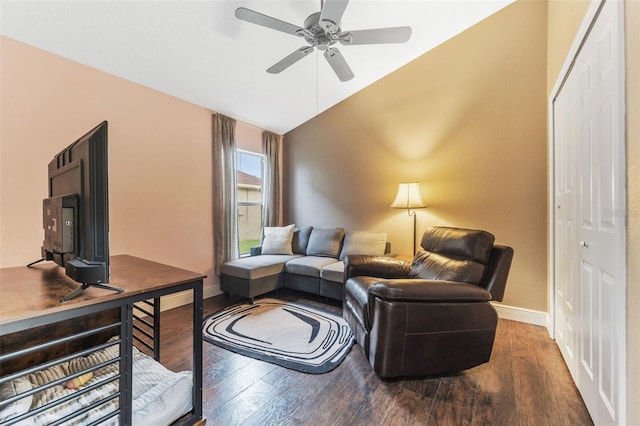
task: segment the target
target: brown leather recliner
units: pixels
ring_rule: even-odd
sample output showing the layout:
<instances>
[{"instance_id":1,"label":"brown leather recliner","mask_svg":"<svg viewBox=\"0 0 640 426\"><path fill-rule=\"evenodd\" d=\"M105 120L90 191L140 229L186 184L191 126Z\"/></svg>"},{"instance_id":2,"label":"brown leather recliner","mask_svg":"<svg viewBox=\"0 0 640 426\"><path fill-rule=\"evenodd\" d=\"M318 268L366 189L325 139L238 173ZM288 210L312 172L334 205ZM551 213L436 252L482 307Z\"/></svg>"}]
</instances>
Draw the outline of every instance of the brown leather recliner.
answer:
<instances>
[{"instance_id":1,"label":"brown leather recliner","mask_svg":"<svg viewBox=\"0 0 640 426\"><path fill-rule=\"evenodd\" d=\"M416 254L412 263L387 257L356 255L345 258L345 298L343 306L343 315L377 375L382 378L439 375L461 371L489 361L492 349L498 319L496 311L489 300L502 300L513 255L512 247L494 245L494 235L484 231L444 227L432 227L425 232L421 242L422 250Z\"/></svg>"}]
</instances>

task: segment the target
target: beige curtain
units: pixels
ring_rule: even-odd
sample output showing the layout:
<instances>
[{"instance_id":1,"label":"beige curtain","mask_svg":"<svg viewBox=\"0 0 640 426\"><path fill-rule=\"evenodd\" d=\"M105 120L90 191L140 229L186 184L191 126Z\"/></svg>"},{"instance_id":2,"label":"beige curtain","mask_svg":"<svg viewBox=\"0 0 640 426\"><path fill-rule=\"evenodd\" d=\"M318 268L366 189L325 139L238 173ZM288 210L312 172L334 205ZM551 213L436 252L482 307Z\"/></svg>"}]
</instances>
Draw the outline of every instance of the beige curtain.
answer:
<instances>
[{"instance_id":1,"label":"beige curtain","mask_svg":"<svg viewBox=\"0 0 640 426\"><path fill-rule=\"evenodd\" d=\"M214 244L214 262L215 274L220 275L220 265L225 262L239 257L236 194L237 189L236 178L237 169L236 165L235 120L220 114L214 114L212 118L213 124L213 164Z\"/></svg>"},{"instance_id":2,"label":"beige curtain","mask_svg":"<svg viewBox=\"0 0 640 426\"><path fill-rule=\"evenodd\" d=\"M263 131L262 137L264 160L264 164L263 183L262 187L263 195L262 199L263 203L263 207L262 222L263 226L278 226L280 221L279 213L280 199L279 154L280 136L267 131Z\"/></svg>"}]
</instances>

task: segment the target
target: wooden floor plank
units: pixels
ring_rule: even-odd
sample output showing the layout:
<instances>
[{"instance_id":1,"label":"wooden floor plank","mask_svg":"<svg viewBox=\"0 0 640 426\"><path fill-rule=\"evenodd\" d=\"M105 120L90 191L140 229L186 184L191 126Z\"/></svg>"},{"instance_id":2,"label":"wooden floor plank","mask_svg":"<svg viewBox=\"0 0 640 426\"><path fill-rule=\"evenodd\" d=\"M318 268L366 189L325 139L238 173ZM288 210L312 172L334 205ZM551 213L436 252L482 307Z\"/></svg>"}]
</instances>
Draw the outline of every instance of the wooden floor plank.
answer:
<instances>
[{"instance_id":1,"label":"wooden floor plank","mask_svg":"<svg viewBox=\"0 0 640 426\"><path fill-rule=\"evenodd\" d=\"M408 390L412 391L424 397L435 399L438 388L441 378L439 377L429 377L425 378L416 378L406 379L402 381L402 386Z\"/></svg>"},{"instance_id":2,"label":"wooden floor plank","mask_svg":"<svg viewBox=\"0 0 640 426\"><path fill-rule=\"evenodd\" d=\"M230 352L207 342L203 342L203 411L209 425L430 425L592 425L591 420L556 346L543 327L500 319L491 359L488 363L455 375L390 381L383 381L376 376L360 348L355 345L342 364L329 373L316 375L301 373ZM191 351L189 306L163 312L163 321L172 325L162 330L164 345L170 347L163 352L162 361L169 369L178 370L184 367ZM271 296L323 307L339 314L342 309L336 301L325 306L323 299L287 291ZM205 300L204 307L205 316L243 300L239 298L225 299L220 296Z\"/></svg>"},{"instance_id":3,"label":"wooden floor plank","mask_svg":"<svg viewBox=\"0 0 640 426\"><path fill-rule=\"evenodd\" d=\"M401 382L387 382L379 381L372 393L366 395L367 402L353 418L351 423L343 423L339 422L338 424L373 424L384 423L384 419L397 416L396 409L392 409L392 405L389 404L390 399L394 401L404 392L410 393L401 386Z\"/></svg>"},{"instance_id":4,"label":"wooden floor plank","mask_svg":"<svg viewBox=\"0 0 640 426\"><path fill-rule=\"evenodd\" d=\"M314 384L310 377L303 377L296 380L288 381L273 385L276 390L266 405L260 411L253 413L251 417L247 418L244 424L249 425L261 426L266 425L287 425L304 424L305 413L306 409L301 409L309 400L307 390ZM296 417L299 411L300 417ZM290 379L294 376L290 374Z\"/></svg>"},{"instance_id":5,"label":"wooden floor plank","mask_svg":"<svg viewBox=\"0 0 640 426\"><path fill-rule=\"evenodd\" d=\"M380 424L391 425L396 426L423 425L427 424L429 418L432 410L433 400L421 396L403 388L391 398L387 396L387 400L390 405L384 418L380 419Z\"/></svg>"},{"instance_id":6,"label":"wooden floor plank","mask_svg":"<svg viewBox=\"0 0 640 426\"><path fill-rule=\"evenodd\" d=\"M367 403L369 395L373 392L375 384L371 380L373 376L370 368L366 368L362 363L355 362L352 356L347 363L346 360L336 369L329 373L334 377L326 387L321 394L317 395L315 407L309 415L308 421L312 424L331 424L338 419L342 418L346 419L353 418L353 413L349 411L355 408L362 409ZM340 400L340 404L335 403Z\"/></svg>"},{"instance_id":7,"label":"wooden floor plank","mask_svg":"<svg viewBox=\"0 0 640 426\"><path fill-rule=\"evenodd\" d=\"M221 405L217 405L216 409L211 411L207 410L210 413L206 417L211 420L212 424L227 425L237 425L244 424L254 414L264 409L263 407L268 406L276 391L274 387L266 382L261 380L257 380L244 389L241 393L238 393Z\"/></svg>"},{"instance_id":8,"label":"wooden floor plank","mask_svg":"<svg viewBox=\"0 0 640 426\"><path fill-rule=\"evenodd\" d=\"M513 375L512 356L509 331L511 322L507 321L499 321L494 346L491 357L491 362L482 365L468 371L468 377L474 381L477 390L474 408L473 425L514 425L518 424L515 396L515 386Z\"/></svg>"},{"instance_id":9,"label":"wooden floor plank","mask_svg":"<svg viewBox=\"0 0 640 426\"><path fill-rule=\"evenodd\" d=\"M276 425L289 424L307 424L309 417L309 412L313 412L321 400L321 395L330 394L328 388L336 379L331 373L316 375L302 373L277 366L275 370L263 378L278 390L269 409L264 412L256 413L250 418L247 424L258 425L272 424Z\"/></svg>"}]
</instances>

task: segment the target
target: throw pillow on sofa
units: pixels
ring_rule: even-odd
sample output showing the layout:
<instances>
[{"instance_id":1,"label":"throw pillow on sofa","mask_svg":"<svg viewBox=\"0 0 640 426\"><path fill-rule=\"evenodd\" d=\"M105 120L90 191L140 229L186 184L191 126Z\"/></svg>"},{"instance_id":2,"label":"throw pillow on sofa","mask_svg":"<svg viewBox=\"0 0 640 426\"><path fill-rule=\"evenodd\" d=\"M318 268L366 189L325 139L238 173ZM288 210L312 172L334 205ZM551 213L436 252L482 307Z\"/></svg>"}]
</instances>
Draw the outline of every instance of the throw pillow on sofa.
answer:
<instances>
[{"instance_id":1,"label":"throw pillow on sofa","mask_svg":"<svg viewBox=\"0 0 640 426\"><path fill-rule=\"evenodd\" d=\"M338 258L339 256L344 236L344 229L342 228L327 229L317 228L314 227L309 238L309 242L307 246L306 255L311 256L329 257Z\"/></svg>"},{"instance_id":2,"label":"throw pillow on sofa","mask_svg":"<svg viewBox=\"0 0 640 426\"><path fill-rule=\"evenodd\" d=\"M292 245L293 253L298 254L305 255L313 227L309 226L298 228L294 231Z\"/></svg>"},{"instance_id":3,"label":"throw pillow on sofa","mask_svg":"<svg viewBox=\"0 0 640 426\"><path fill-rule=\"evenodd\" d=\"M385 252L387 234L383 232L353 231L346 231L343 247L339 259L343 261L346 255L368 255L383 256Z\"/></svg>"},{"instance_id":4,"label":"throw pillow on sofa","mask_svg":"<svg viewBox=\"0 0 640 426\"><path fill-rule=\"evenodd\" d=\"M293 255L292 246L293 235L295 230L295 226L294 224L283 227L264 227L264 238L262 244L261 254L284 255Z\"/></svg>"}]
</instances>

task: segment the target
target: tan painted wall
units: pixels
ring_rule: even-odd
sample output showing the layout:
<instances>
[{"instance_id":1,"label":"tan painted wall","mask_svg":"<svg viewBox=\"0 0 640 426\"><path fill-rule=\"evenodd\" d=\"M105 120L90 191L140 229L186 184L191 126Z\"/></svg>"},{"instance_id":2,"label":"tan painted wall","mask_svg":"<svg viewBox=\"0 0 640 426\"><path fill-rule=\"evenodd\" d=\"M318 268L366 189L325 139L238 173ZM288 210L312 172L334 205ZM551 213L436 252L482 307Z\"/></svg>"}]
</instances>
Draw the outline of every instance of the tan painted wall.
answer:
<instances>
[{"instance_id":1,"label":"tan painted wall","mask_svg":"<svg viewBox=\"0 0 640 426\"><path fill-rule=\"evenodd\" d=\"M41 202L47 195L47 164L57 152L103 120L109 120L109 172L110 250L112 255L125 253L209 274L206 285L213 285L212 275L211 140L211 116L205 109L3 37L2 56L1 202L1 267L24 265L37 258L43 237L41 213Z\"/></svg>"},{"instance_id":2,"label":"tan painted wall","mask_svg":"<svg viewBox=\"0 0 640 426\"><path fill-rule=\"evenodd\" d=\"M212 268L213 262L211 136L211 117L205 109L15 41L2 36L0 43L2 65L0 79L0 267L20 266L38 258L43 238L41 204L47 193L47 165L55 154L103 120L109 120L110 254L129 254L208 274L205 287L218 287ZM237 132L246 143L246 149L261 148L261 131L239 122Z\"/></svg>"},{"instance_id":3,"label":"tan painted wall","mask_svg":"<svg viewBox=\"0 0 640 426\"><path fill-rule=\"evenodd\" d=\"M590 0L549 0L548 5L547 42L547 93L551 92L573 42L580 25L590 4Z\"/></svg>"},{"instance_id":4,"label":"tan painted wall","mask_svg":"<svg viewBox=\"0 0 640 426\"><path fill-rule=\"evenodd\" d=\"M253 152L262 153L262 134L263 130L251 125L236 121L235 137L237 145L242 149Z\"/></svg>"},{"instance_id":5,"label":"tan painted wall","mask_svg":"<svg viewBox=\"0 0 640 426\"><path fill-rule=\"evenodd\" d=\"M390 209L399 181L419 181L427 208L417 212L418 236L429 225L449 225L485 229L495 234L497 242L515 247L515 256L504 303L545 312L547 307L546 211L547 207L546 144L546 2L517 2L306 123L285 135L285 195L285 221L326 227L338 226L387 232L394 252L410 253L412 226L406 211Z\"/></svg>"}]
</instances>

